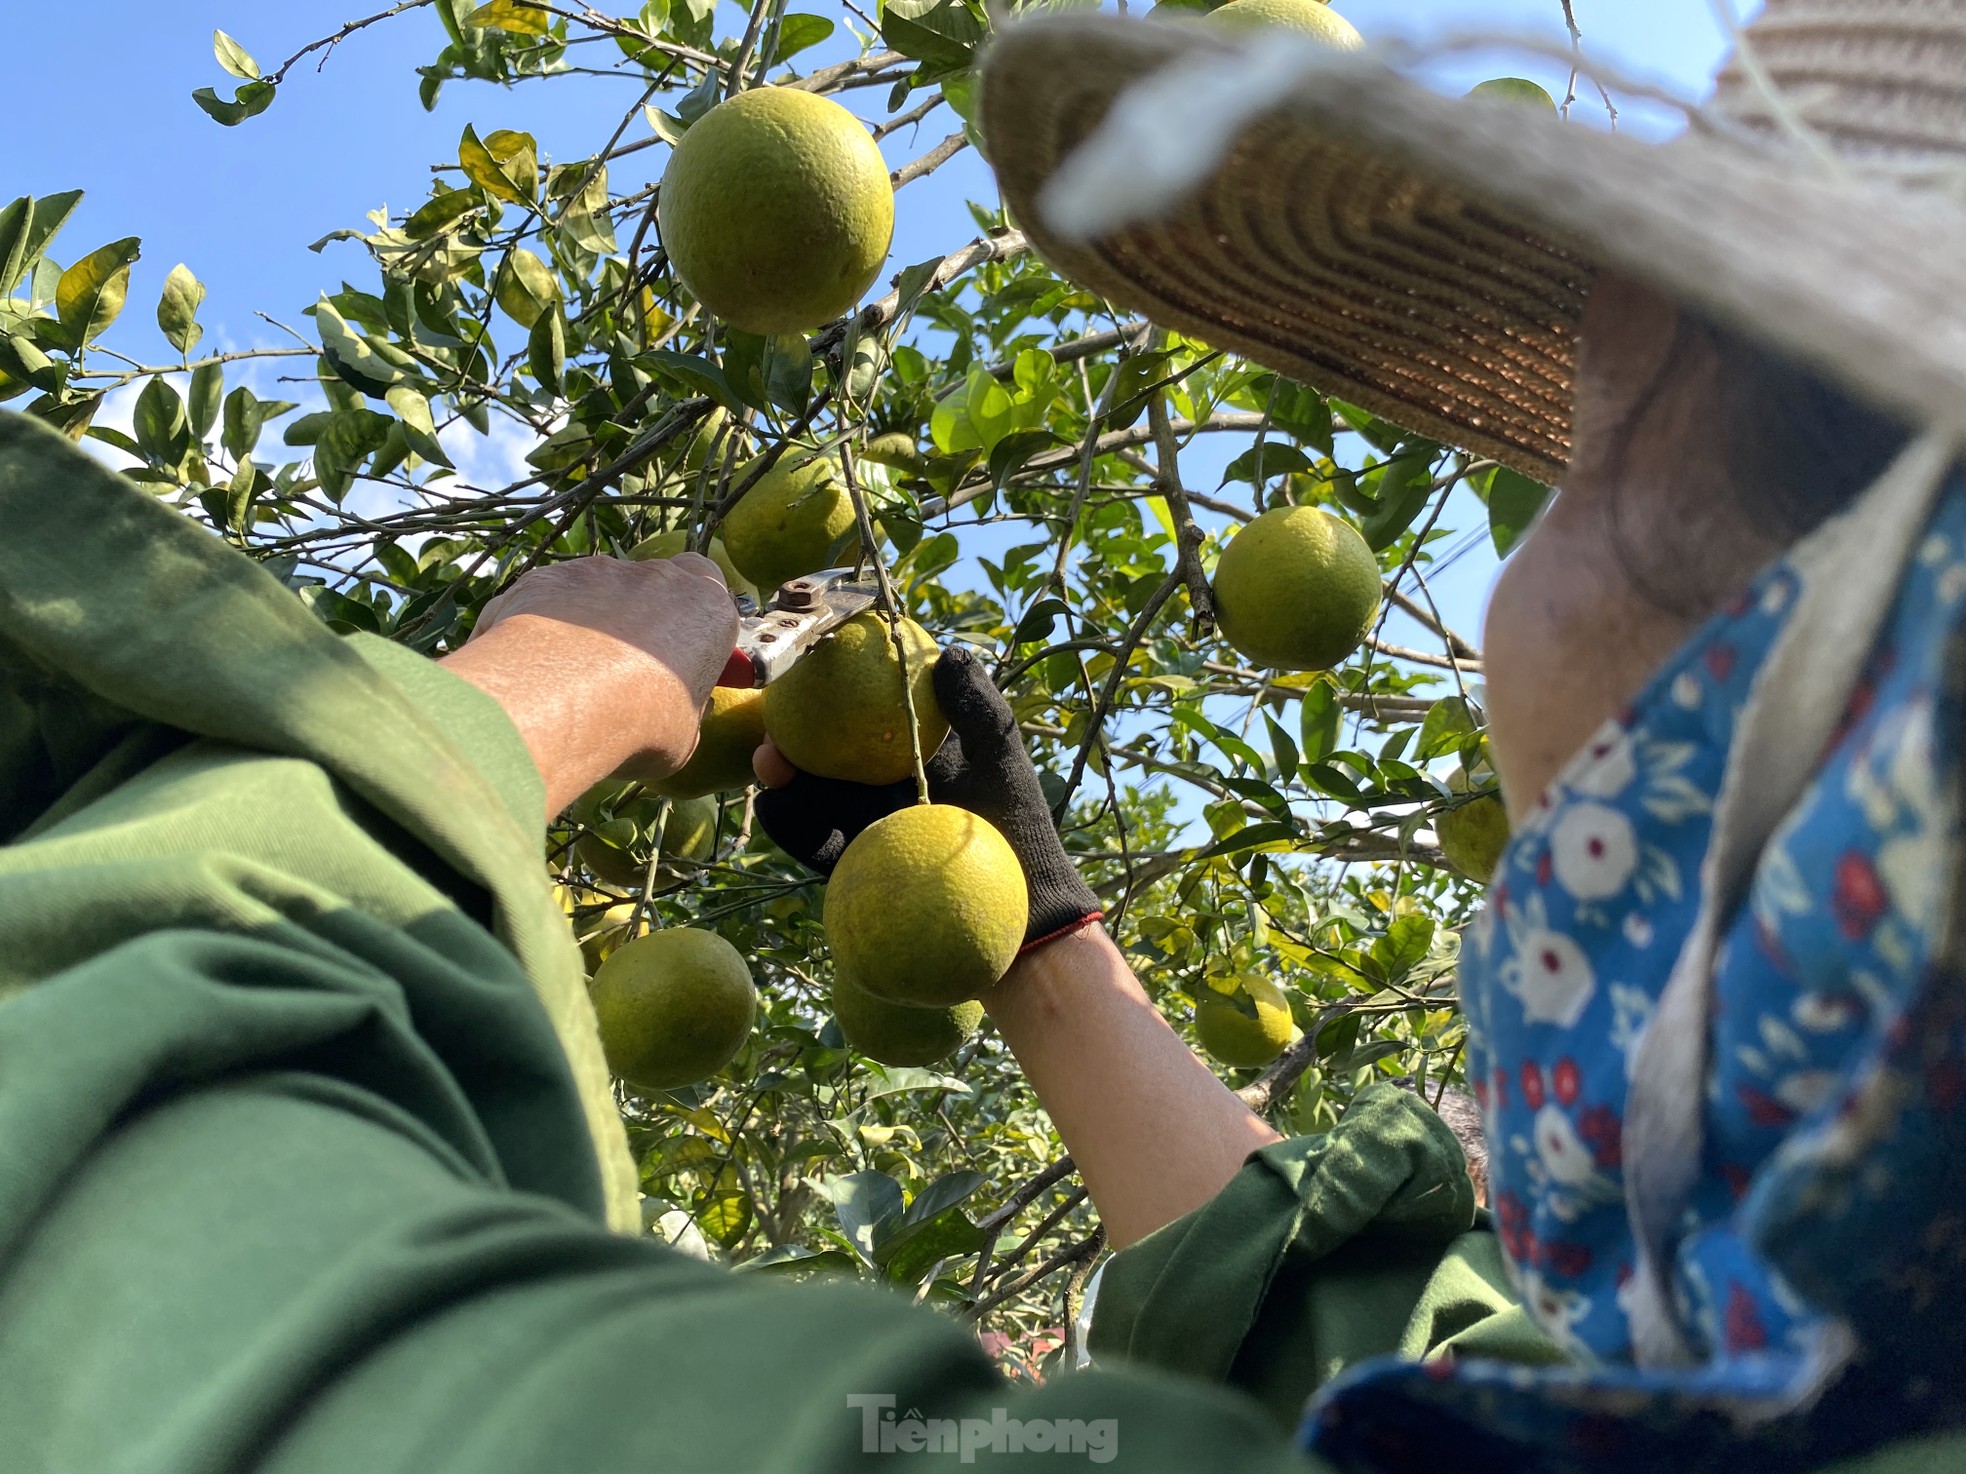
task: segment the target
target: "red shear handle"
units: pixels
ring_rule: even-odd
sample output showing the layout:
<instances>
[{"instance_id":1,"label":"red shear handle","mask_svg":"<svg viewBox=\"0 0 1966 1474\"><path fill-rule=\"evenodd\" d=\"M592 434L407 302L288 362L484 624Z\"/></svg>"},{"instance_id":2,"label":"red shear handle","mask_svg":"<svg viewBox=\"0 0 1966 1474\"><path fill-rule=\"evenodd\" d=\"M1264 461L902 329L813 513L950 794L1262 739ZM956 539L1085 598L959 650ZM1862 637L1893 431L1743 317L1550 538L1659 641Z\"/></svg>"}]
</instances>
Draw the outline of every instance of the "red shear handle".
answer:
<instances>
[{"instance_id":1,"label":"red shear handle","mask_svg":"<svg viewBox=\"0 0 1966 1474\"><path fill-rule=\"evenodd\" d=\"M743 650L734 650L716 684L720 687L751 689L756 685L756 669L750 657Z\"/></svg>"}]
</instances>

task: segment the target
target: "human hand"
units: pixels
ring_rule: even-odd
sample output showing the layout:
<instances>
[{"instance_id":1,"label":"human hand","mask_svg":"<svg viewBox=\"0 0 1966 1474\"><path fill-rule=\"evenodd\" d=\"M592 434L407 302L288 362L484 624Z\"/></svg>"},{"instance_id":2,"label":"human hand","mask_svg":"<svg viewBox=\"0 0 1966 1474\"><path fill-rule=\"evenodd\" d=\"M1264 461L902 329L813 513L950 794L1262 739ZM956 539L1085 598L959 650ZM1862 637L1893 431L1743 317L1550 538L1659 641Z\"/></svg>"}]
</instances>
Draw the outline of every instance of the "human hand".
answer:
<instances>
[{"instance_id":1,"label":"human hand","mask_svg":"<svg viewBox=\"0 0 1966 1474\"><path fill-rule=\"evenodd\" d=\"M738 614L714 562L686 553L663 561L633 562L606 557L583 558L536 568L484 607L471 640L440 663L493 696L512 718L546 781L549 818L595 782L611 775L654 779L676 772L694 749L703 707L736 642Z\"/></svg>"},{"instance_id":2,"label":"human hand","mask_svg":"<svg viewBox=\"0 0 1966 1474\"><path fill-rule=\"evenodd\" d=\"M983 666L968 649L957 645L943 651L932 674L937 700L951 724L950 736L925 767L932 801L960 806L986 819L1003 834L1018 857L1026 877L1030 906L1025 951L1078 929L1102 914L1099 898L1080 877L1063 849L1035 769L1021 740L1013 713ZM768 743L758 754L754 765L765 790L756 800L756 817L776 844L821 873L830 873L851 840L874 822L915 802L913 781L883 786L860 785L798 772Z\"/></svg>"}]
</instances>

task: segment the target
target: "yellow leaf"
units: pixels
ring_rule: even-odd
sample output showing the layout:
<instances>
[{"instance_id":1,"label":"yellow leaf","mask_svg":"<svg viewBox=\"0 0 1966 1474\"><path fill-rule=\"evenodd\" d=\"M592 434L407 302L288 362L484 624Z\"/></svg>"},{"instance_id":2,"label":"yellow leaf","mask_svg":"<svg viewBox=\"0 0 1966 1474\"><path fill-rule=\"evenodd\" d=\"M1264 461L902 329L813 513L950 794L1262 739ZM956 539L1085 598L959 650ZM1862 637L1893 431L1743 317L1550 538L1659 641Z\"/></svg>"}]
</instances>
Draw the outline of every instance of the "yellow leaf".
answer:
<instances>
[{"instance_id":1,"label":"yellow leaf","mask_svg":"<svg viewBox=\"0 0 1966 1474\"><path fill-rule=\"evenodd\" d=\"M531 203L537 190L537 146L531 135L511 130L497 130L481 141L473 128L467 125L460 143L460 165L469 178L488 193L507 202L524 205Z\"/></svg>"},{"instance_id":2,"label":"yellow leaf","mask_svg":"<svg viewBox=\"0 0 1966 1474\"><path fill-rule=\"evenodd\" d=\"M546 11L526 0L490 0L465 17L465 24L474 27L495 28L522 35L546 35L552 18Z\"/></svg>"},{"instance_id":3,"label":"yellow leaf","mask_svg":"<svg viewBox=\"0 0 1966 1474\"><path fill-rule=\"evenodd\" d=\"M131 264L138 258L140 242L135 238L127 238L94 251L67 269L58 280L56 298L59 320L77 346L89 343L110 325L120 313L126 300Z\"/></svg>"}]
</instances>

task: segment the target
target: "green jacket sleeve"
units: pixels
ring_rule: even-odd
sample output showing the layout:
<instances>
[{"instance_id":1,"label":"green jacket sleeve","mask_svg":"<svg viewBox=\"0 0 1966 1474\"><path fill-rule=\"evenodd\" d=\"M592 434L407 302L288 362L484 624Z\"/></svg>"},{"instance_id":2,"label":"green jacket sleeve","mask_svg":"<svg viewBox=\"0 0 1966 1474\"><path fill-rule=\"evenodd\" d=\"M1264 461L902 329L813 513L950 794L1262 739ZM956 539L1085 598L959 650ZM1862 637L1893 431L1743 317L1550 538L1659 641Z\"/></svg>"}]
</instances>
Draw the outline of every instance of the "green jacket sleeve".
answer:
<instances>
[{"instance_id":1,"label":"green jacket sleeve","mask_svg":"<svg viewBox=\"0 0 1966 1474\"><path fill-rule=\"evenodd\" d=\"M1100 1361L1169 1370L1250 1392L1284 1425L1294 1427L1310 1394L1345 1367L1373 1356L1485 1355L1532 1363L1561 1360L1559 1352L1530 1323L1508 1288L1497 1239L1476 1207L1459 1143L1417 1096L1386 1083L1363 1090L1333 1132L1262 1148L1214 1200L1114 1257L1102 1277L1089 1346Z\"/></svg>"},{"instance_id":2,"label":"green jacket sleeve","mask_svg":"<svg viewBox=\"0 0 1966 1474\"><path fill-rule=\"evenodd\" d=\"M538 781L503 716L467 687L403 651L333 638L260 571L39 429L0 416L0 1447L8 1474L406 1474L727 1470L813 1474L867 1464L866 1448L1068 1446L1124 1470L1281 1470L1305 1466L1253 1402L1229 1391L1154 1373L1064 1378L1013 1391L953 1322L875 1291L732 1275L603 1226L634 1199L610 1188L626 1164L571 943L540 881Z\"/></svg>"}]
</instances>

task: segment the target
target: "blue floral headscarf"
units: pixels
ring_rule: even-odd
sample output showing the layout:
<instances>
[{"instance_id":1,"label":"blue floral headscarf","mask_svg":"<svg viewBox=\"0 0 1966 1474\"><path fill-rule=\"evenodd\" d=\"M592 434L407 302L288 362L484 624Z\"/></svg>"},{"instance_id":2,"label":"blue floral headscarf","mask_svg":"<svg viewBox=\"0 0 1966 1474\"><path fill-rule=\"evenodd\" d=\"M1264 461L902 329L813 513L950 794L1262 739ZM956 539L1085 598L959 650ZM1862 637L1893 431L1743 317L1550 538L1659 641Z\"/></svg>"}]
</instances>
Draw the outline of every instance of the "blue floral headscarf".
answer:
<instances>
[{"instance_id":1,"label":"blue floral headscarf","mask_svg":"<svg viewBox=\"0 0 1966 1474\"><path fill-rule=\"evenodd\" d=\"M1954 472L1937 493L1883 487L1761 576L1706 625L1558 775L1514 836L1461 956L1471 1083L1485 1110L1494 1208L1505 1252L1529 1313L1573 1358L1556 1371L1483 1364L1365 1365L1329 1387L1306 1418L1306 1445L1341 1468L1385 1471L1801 1469L1926 1429L1966 1424L1966 983L1947 943L1957 875L1962 623L1966 623L1966 476ZM1631 1166L1641 1046L1703 910L1714 911L1716 817L1728 784L1753 786L1758 752L1736 741L1753 702L1813 657L1792 638L1782 671L1758 687L1813 578L1818 621L1841 567L1876 556L1866 519L1880 496L1914 499L1901 556L1855 652L1840 711L1800 790L1755 852L1738 901L1721 919L1698 986L1699 1066L1646 1087L1694 1126L1684 1190L1671 1199L1649 1270ZM1669 1355L1647 1354L1645 1314L1670 1321Z\"/></svg>"}]
</instances>

